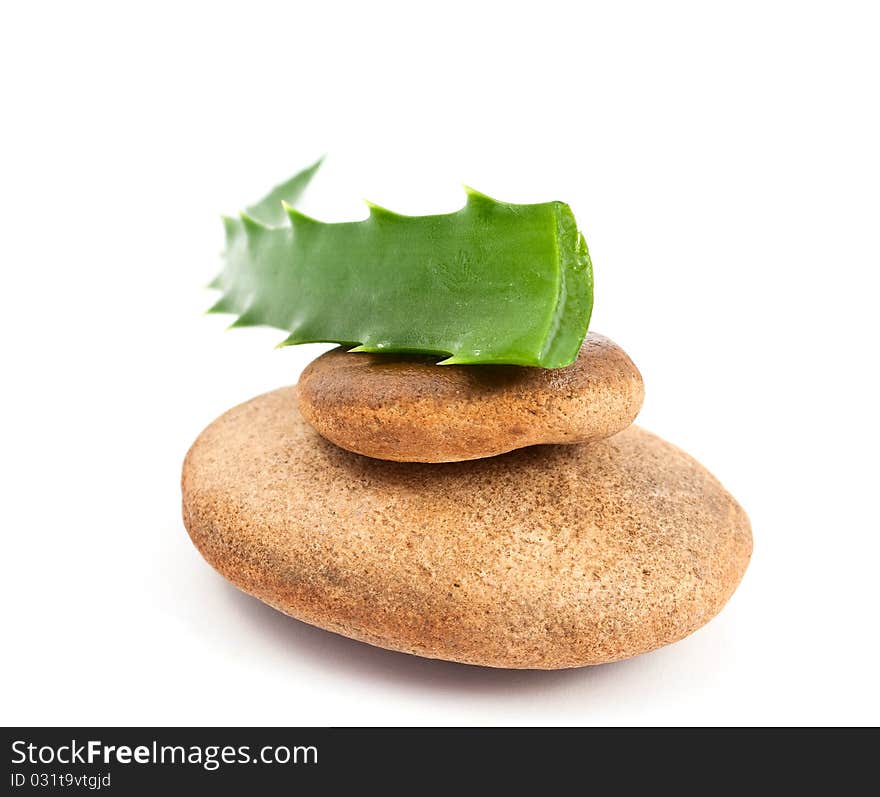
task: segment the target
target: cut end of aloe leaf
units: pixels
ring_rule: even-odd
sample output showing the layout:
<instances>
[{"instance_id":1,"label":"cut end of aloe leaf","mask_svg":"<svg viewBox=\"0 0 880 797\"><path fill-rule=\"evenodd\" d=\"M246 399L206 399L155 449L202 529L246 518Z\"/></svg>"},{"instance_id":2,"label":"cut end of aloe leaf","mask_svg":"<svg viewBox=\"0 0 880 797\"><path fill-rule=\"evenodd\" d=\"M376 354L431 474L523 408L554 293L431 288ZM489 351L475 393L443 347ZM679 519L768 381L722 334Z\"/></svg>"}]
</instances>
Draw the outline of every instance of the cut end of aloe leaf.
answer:
<instances>
[{"instance_id":1,"label":"cut end of aloe leaf","mask_svg":"<svg viewBox=\"0 0 880 797\"><path fill-rule=\"evenodd\" d=\"M569 207L561 202L521 205L500 202L466 186L466 205L454 213L426 216L406 216L368 202L369 218L359 222L325 223L302 214L294 205L318 169L320 161L281 185L235 218L225 217L226 247L223 270L210 285L223 293L209 312L236 314L232 327L272 326L288 333L279 346L311 342L339 343L359 352L420 353L440 357L440 364L510 364L554 368L569 365L577 356L589 324L593 295L592 267L587 246Z\"/></svg>"}]
</instances>

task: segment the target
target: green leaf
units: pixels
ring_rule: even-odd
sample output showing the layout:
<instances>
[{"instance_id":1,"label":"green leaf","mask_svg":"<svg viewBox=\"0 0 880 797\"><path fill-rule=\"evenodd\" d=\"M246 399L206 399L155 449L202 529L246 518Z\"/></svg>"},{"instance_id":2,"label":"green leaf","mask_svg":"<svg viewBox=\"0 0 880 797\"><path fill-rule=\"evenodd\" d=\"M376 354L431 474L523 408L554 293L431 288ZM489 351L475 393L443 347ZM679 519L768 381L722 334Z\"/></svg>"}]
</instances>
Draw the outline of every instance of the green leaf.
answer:
<instances>
[{"instance_id":1,"label":"green leaf","mask_svg":"<svg viewBox=\"0 0 880 797\"><path fill-rule=\"evenodd\" d=\"M593 281L589 252L569 207L561 202L522 205L499 202L468 188L466 206L454 213L426 216L404 216L369 203L369 218L360 222L326 223L308 217L291 207L318 168L319 162L290 180L235 219L225 217L226 246L224 270L211 285L223 293L211 311L238 315L232 326L272 326L290 333L281 345L315 342L334 342L356 347L357 351L426 353L445 357L441 364L514 364L555 368L573 363L587 330L592 307Z\"/></svg>"},{"instance_id":2,"label":"green leaf","mask_svg":"<svg viewBox=\"0 0 880 797\"><path fill-rule=\"evenodd\" d=\"M256 220L268 226L276 226L286 224L287 219L283 206L285 202L294 206L323 162L323 156L310 166L274 188L259 202L246 208L247 215Z\"/></svg>"}]
</instances>

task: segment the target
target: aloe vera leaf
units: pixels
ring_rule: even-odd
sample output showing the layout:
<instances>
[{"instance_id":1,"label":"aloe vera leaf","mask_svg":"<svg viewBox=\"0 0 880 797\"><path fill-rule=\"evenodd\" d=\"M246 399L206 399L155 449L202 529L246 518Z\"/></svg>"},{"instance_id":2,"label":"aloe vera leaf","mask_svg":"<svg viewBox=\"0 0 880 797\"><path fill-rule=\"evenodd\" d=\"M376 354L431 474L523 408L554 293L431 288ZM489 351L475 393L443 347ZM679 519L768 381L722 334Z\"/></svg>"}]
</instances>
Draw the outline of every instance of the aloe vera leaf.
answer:
<instances>
[{"instance_id":1,"label":"aloe vera leaf","mask_svg":"<svg viewBox=\"0 0 880 797\"><path fill-rule=\"evenodd\" d=\"M592 267L587 247L568 205L558 202L523 205L499 202L469 188L465 207L453 213L427 216L403 216L372 204L366 221L324 224L291 208L292 198L310 179L317 164L294 178L235 219L225 218L226 246L224 269L212 285L223 293L211 311L238 315L232 326L271 326L290 333L280 346L310 342L337 342L358 351L422 353L443 356L442 364L513 364L554 368L573 363L586 334L592 307ZM269 207L276 200L285 217L279 225L279 215Z\"/></svg>"},{"instance_id":2,"label":"aloe vera leaf","mask_svg":"<svg viewBox=\"0 0 880 797\"><path fill-rule=\"evenodd\" d=\"M323 162L323 156L313 164L277 186L258 202L246 208L245 213L252 218L268 226L275 226L287 224L287 215L284 209L284 202L294 206Z\"/></svg>"}]
</instances>

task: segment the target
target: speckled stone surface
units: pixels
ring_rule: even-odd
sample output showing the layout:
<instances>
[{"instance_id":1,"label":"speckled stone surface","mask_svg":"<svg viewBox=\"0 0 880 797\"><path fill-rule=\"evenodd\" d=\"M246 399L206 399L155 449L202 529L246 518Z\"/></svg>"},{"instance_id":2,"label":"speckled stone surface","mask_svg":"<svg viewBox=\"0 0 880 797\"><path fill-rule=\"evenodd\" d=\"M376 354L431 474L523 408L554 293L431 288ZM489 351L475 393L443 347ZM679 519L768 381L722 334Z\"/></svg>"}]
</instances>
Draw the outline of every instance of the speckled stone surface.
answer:
<instances>
[{"instance_id":1,"label":"speckled stone surface","mask_svg":"<svg viewBox=\"0 0 880 797\"><path fill-rule=\"evenodd\" d=\"M538 446L487 459L432 465L378 461L347 452L325 441L300 417L294 388L284 388L254 399L229 411L202 432L185 459L182 482L184 521L194 543L209 562L234 585L300 620L385 648L431 657L496 667L554 669L601 663L629 657L681 639L713 617L730 597L747 567L752 547L750 524L743 510L704 467L677 448L636 426L592 444Z\"/></svg>"},{"instance_id":2,"label":"speckled stone surface","mask_svg":"<svg viewBox=\"0 0 880 797\"><path fill-rule=\"evenodd\" d=\"M353 353L338 348L319 357L304 370L298 386L302 415L322 436L350 451L381 459L415 462L450 462L486 457L534 444L586 442L611 436L632 424L641 407L645 391L640 373L626 353L608 338L592 332L586 338L575 364L558 370L515 366L437 366L435 357Z\"/></svg>"}]
</instances>

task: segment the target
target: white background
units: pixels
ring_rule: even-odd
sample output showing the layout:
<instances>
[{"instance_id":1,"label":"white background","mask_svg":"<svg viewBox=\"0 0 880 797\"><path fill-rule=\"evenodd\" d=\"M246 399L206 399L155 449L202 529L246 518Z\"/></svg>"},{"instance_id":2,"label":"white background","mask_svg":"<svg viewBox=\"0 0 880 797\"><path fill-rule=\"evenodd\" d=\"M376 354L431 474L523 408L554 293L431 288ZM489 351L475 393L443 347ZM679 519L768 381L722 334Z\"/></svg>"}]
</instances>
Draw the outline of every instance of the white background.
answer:
<instances>
[{"instance_id":1,"label":"white background","mask_svg":"<svg viewBox=\"0 0 880 797\"><path fill-rule=\"evenodd\" d=\"M2 305L2 713L2 723L312 724L877 723L878 691L877 349L880 186L876 3L835 2L422 4L238 3L6 4L0 13ZM292 621L232 589L199 558L180 522L178 479L183 455L200 429L226 408L288 382L324 347L273 349L281 332L223 330L228 319L203 316L222 241L219 213L234 211L325 151L330 154L302 208L329 221L364 217L363 197L406 213L451 211L463 203L462 181L506 201L568 200L587 236L597 273L594 327L624 345L644 373L648 396L639 422L692 452L719 476L752 516L756 553L740 589L717 620L678 645L620 664L557 673L492 671L383 652Z\"/></svg>"}]
</instances>

